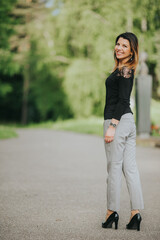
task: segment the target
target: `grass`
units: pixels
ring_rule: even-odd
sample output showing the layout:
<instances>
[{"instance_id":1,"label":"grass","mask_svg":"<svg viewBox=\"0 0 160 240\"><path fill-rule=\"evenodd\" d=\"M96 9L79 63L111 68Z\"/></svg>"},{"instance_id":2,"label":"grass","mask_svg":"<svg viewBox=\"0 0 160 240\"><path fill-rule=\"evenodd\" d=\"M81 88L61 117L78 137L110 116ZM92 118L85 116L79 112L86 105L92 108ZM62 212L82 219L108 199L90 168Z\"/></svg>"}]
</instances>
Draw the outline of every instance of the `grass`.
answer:
<instances>
[{"instance_id":1,"label":"grass","mask_svg":"<svg viewBox=\"0 0 160 240\"><path fill-rule=\"evenodd\" d=\"M81 133L91 134L96 135L102 136L103 122L103 118L93 117L91 117L87 119L71 119L63 121L59 121L55 122L49 121L44 123L36 124L31 124L27 127L32 128L49 128L55 130L60 130L71 131Z\"/></svg>"},{"instance_id":2,"label":"grass","mask_svg":"<svg viewBox=\"0 0 160 240\"><path fill-rule=\"evenodd\" d=\"M0 125L0 139L3 139L15 137L17 136L16 131L13 129L20 128L46 128L54 130L58 130L69 131L80 133L92 134L95 135L102 136L103 132L103 118L93 117L91 117L87 119L75 119L63 120L65 121L59 120L55 122L51 121L50 121L39 123L34 123L24 126L23 126L19 124L9 124L5 126L4 125Z\"/></svg>"},{"instance_id":3,"label":"grass","mask_svg":"<svg viewBox=\"0 0 160 240\"><path fill-rule=\"evenodd\" d=\"M6 139L11 138L19 136L18 135L15 130L11 127L2 125L0 125L0 139Z\"/></svg>"},{"instance_id":4,"label":"grass","mask_svg":"<svg viewBox=\"0 0 160 240\"><path fill-rule=\"evenodd\" d=\"M17 128L25 127L26 128L46 128L56 130L60 130L71 131L81 133L91 134L101 136L103 135L103 118L97 117L91 117L87 119L71 119L63 121L61 120L55 121L57 122L50 121L39 123L35 123L25 126L19 125L21 124L0 125L0 139L12 138L17 136L16 129ZM151 104L151 122L155 125L159 125L160 127L160 102L156 101L152 99ZM159 136L159 134L158 133L153 131L152 137L153 136Z\"/></svg>"},{"instance_id":5,"label":"grass","mask_svg":"<svg viewBox=\"0 0 160 240\"><path fill-rule=\"evenodd\" d=\"M153 99L151 101L151 120L153 124L158 125L160 126L160 101L157 101Z\"/></svg>"}]
</instances>

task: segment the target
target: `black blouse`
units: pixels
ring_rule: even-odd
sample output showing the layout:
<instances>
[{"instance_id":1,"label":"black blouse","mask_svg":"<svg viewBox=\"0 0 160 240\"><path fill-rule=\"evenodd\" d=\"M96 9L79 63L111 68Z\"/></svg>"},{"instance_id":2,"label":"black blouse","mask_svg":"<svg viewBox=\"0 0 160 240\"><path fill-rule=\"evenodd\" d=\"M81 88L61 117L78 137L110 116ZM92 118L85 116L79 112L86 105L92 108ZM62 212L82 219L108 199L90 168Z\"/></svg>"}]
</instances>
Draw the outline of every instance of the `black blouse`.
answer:
<instances>
[{"instance_id":1,"label":"black blouse","mask_svg":"<svg viewBox=\"0 0 160 240\"><path fill-rule=\"evenodd\" d=\"M110 119L114 118L115 119L120 120L121 116L126 113L134 113L131 111L130 104L130 97L133 85L134 75L134 70L127 67L123 67L121 71L118 68L113 72L111 74L106 80L105 84L106 86L106 99L104 111L104 119Z\"/></svg>"}]
</instances>

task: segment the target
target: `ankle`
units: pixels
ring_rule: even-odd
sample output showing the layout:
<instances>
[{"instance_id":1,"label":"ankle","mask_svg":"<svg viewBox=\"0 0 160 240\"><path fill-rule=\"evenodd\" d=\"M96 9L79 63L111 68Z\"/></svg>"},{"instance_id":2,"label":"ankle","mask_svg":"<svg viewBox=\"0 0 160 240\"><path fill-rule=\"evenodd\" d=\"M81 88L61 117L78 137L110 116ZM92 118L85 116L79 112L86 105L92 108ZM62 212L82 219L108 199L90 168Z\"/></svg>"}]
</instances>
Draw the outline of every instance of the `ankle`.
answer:
<instances>
[{"instance_id":1,"label":"ankle","mask_svg":"<svg viewBox=\"0 0 160 240\"><path fill-rule=\"evenodd\" d=\"M106 221L108 218L114 211L107 209L106 217Z\"/></svg>"},{"instance_id":2,"label":"ankle","mask_svg":"<svg viewBox=\"0 0 160 240\"><path fill-rule=\"evenodd\" d=\"M131 210L131 216L133 216L138 213L139 213L139 212L138 208L137 210Z\"/></svg>"},{"instance_id":3,"label":"ankle","mask_svg":"<svg viewBox=\"0 0 160 240\"><path fill-rule=\"evenodd\" d=\"M107 215L109 215L113 213L114 211L108 209L107 211Z\"/></svg>"}]
</instances>

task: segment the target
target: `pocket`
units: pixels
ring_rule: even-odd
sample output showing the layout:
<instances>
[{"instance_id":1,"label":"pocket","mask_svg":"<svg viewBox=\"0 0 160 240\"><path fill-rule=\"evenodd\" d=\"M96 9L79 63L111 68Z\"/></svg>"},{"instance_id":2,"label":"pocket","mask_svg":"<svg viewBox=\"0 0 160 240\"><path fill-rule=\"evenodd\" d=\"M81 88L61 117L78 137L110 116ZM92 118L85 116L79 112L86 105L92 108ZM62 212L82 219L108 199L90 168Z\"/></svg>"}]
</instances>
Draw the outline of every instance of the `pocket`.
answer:
<instances>
[{"instance_id":1,"label":"pocket","mask_svg":"<svg viewBox=\"0 0 160 240\"><path fill-rule=\"evenodd\" d=\"M123 114L121 118L122 119L128 119L132 122L134 122L134 117L132 113L125 113L127 114Z\"/></svg>"},{"instance_id":2,"label":"pocket","mask_svg":"<svg viewBox=\"0 0 160 240\"><path fill-rule=\"evenodd\" d=\"M122 118L119 123L116 129L115 135L115 139L119 138L123 138L128 137L131 133L133 129L134 125L134 120L133 120L130 118Z\"/></svg>"}]
</instances>

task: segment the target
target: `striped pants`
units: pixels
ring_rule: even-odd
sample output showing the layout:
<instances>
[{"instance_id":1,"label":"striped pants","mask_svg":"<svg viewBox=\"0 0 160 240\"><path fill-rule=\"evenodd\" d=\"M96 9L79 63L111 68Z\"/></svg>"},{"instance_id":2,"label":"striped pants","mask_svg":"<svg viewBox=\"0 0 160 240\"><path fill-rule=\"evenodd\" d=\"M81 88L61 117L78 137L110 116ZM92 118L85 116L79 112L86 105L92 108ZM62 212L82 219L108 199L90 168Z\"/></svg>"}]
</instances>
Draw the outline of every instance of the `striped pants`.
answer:
<instances>
[{"instance_id":1,"label":"striped pants","mask_svg":"<svg viewBox=\"0 0 160 240\"><path fill-rule=\"evenodd\" d=\"M107 180L107 209L114 211L118 211L120 208L120 199L121 183L122 171L126 180L128 190L130 198L130 202L131 210L136 209L143 209L144 207L142 191L139 173L136 162L136 128L133 115L132 113L125 113L121 118L116 128L115 136L113 141L109 143L104 142L107 160L107 173L108 171ZM104 120L104 137L111 120L111 119Z\"/></svg>"}]
</instances>

